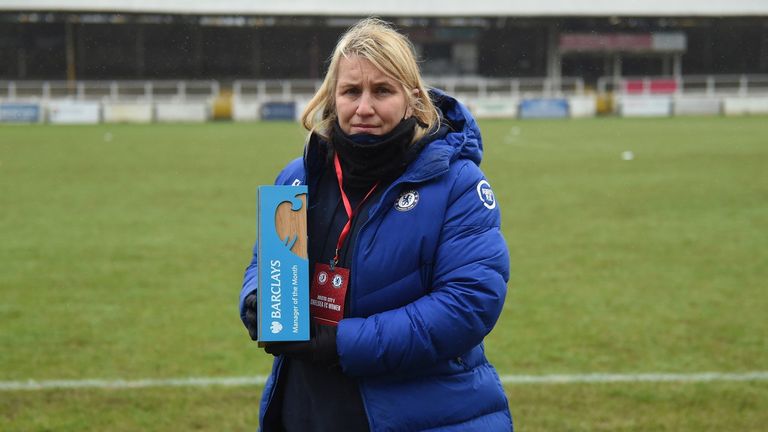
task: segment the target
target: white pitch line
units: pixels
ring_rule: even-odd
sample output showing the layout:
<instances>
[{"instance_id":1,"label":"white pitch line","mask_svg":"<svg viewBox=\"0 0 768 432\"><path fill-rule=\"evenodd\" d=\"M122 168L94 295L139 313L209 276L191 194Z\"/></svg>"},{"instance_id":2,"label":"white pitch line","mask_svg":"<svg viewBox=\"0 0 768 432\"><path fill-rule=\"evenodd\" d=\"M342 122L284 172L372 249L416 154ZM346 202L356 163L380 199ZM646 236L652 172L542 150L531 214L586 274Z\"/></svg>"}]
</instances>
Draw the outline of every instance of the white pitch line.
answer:
<instances>
[{"instance_id":1,"label":"white pitch line","mask_svg":"<svg viewBox=\"0 0 768 432\"><path fill-rule=\"evenodd\" d=\"M768 370L737 373L709 372L697 373L655 373L633 374L563 374L541 375L504 375L500 377L503 384L549 384L594 383L648 382L653 383L673 382L684 383L699 382L768 381ZM168 379L108 380L103 379L26 381L0 381L0 391L35 390L68 389L134 389L154 387L167 387L258 386L266 384L267 375L246 377L199 377Z\"/></svg>"},{"instance_id":2,"label":"white pitch line","mask_svg":"<svg viewBox=\"0 0 768 432\"><path fill-rule=\"evenodd\" d=\"M724 381L768 381L768 371L754 371L752 372L733 373L713 372L691 373L649 373L627 374L564 374L542 375L501 375L501 381L505 384L557 384L580 383L610 383L633 382L701 382Z\"/></svg>"},{"instance_id":3,"label":"white pitch line","mask_svg":"<svg viewBox=\"0 0 768 432\"><path fill-rule=\"evenodd\" d=\"M252 377L197 377L169 379L110 380L96 379L72 380L54 380L38 381L34 380L22 381L0 381L0 391L25 390L72 389L132 389L154 387L200 387L223 386L227 387L238 386L265 385L267 376L254 376Z\"/></svg>"}]
</instances>

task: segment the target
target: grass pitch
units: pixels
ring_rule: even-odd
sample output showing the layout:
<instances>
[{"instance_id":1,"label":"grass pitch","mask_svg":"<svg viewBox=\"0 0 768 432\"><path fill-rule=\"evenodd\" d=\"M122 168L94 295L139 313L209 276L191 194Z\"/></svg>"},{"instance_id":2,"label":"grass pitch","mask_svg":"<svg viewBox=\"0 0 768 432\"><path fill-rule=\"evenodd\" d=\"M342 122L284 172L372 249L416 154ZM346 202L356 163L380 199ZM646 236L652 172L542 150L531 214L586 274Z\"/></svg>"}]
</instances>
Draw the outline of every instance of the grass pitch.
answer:
<instances>
[{"instance_id":1,"label":"grass pitch","mask_svg":"<svg viewBox=\"0 0 768 432\"><path fill-rule=\"evenodd\" d=\"M675 118L671 119L602 119L571 121L481 121L486 150L482 164L500 203L513 269L504 314L486 342L487 353L501 374L704 372L768 371L768 234L768 132L764 118ZM271 359L251 343L237 316L237 295L255 234L255 188L271 182L284 163L301 154L304 134L296 124L214 124L199 125L1 126L0 138L0 381L67 379L124 379L266 375ZM768 382L718 383L519 384L505 386L519 430L762 430L768 420ZM253 430L257 422L259 387L210 388L84 389L32 391L0 391L0 430ZM621 158L629 150L633 160Z\"/></svg>"}]
</instances>

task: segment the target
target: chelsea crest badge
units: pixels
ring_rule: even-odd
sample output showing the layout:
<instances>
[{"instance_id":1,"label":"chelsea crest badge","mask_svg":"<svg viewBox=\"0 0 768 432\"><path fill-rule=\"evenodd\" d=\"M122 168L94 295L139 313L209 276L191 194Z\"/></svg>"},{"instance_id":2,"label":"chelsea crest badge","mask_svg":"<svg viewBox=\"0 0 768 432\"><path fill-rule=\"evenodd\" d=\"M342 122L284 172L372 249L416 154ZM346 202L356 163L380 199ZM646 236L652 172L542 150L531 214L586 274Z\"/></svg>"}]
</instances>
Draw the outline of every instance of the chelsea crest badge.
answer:
<instances>
[{"instance_id":1,"label":"chelsea crest badge","mask_svg":"<svg viewBox=\"0 0 768 432\"><path fill-rule=\"evenodd\" d=\"M412 210L418 203L419 199L419 195L418 191L414 190L408 190L400 195L396 201L394 206L396 210L403 212Z\"/></svg>"}]
</instances>

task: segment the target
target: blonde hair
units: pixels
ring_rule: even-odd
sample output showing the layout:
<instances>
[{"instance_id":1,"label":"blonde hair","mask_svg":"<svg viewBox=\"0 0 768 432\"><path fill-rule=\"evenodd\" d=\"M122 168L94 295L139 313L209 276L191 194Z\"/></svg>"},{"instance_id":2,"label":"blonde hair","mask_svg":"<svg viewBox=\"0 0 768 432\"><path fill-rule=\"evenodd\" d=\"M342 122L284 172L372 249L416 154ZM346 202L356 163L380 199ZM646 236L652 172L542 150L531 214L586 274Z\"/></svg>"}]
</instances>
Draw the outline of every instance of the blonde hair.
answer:
<instances>
[{"instance_id":1,"label":"blonde hair","mask_svg":"<svg viewBox=\"0 0 768 432\"><path fill-rule=\"evenodd\" d=\"M398 32L388 23L377 18L367 18L360 21L341 36L332 55L328 71L321 85L303 112L301 118L302 125L311 133L315 133L327 139L333 124L337 119L335 96L339 70L339 64L342 57L358 56L367 60L384 73L401 84L413 114L420 124L416 127L413 142L418 141L434 128L439 121L439 115L429 96L420 74L413 45L405 36ZM418 94L413 94L413 89L418 89Z\"/></svg>"}]
</instances>

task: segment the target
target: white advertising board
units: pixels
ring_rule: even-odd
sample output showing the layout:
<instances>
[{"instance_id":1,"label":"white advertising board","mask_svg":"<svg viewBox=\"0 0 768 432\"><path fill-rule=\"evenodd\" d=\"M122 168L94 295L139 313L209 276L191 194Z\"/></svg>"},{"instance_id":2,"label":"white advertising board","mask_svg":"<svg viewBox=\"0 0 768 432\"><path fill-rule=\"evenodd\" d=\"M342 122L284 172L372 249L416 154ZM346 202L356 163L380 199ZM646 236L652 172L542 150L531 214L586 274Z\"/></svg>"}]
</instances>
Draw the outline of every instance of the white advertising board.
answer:
<instances>
[{"instance_id":1,"label":"white advertising board","mask_svg":"<svg viewBox=\"0 0 768 432\"><path fill-rule=\"evenodd\" d=\"M146 103L112 103L108 102L103 104L103 116L104 122L115 123L150 123L153 119L153 108L152 104Z\"/></svg>"},{"instance_id":2,"label":"white advertising board","mask_svg":"<svg viewBox=\"0 0 768 432\"><path fill-rule=\"evenodd\" d=\"M234 98L232 102L232 119L235 121L243 121L241 122L255 121L259 120L260 116L259 114L260 110L260 103L253 101L247 101Z\"/></svg>"},{"instance_id":3,"label":"white advertising board","mask_svg":"<svg viewBox=\"0 0 768 432\"><path fill-rule=\"evenodd\" d=\"M571 117L576 118L595 117L597 110L597 100L595 95L585 95L583 96L574 96L568 97L569 109L569 113Z\"/></svg>"},{"instance_id":4,"label":"white advertising board","mask_svg":"<svg viewBox=\"0 0 768 432\"><path fill-rule=\"evenodd\" d=\"M57 124L96 124L100 122L101 106L98 102L72 101L52 101L48 103L48 119L50 123Z\"/></svg>"},{"instance_id":5,"label":"white advertising board","mask_svg":"<svg viewBox=\"0 0 768 432\"><path fill-rule=\"evenodd\" d=\"M723 99L723 113L727 116L750 115L757 115L768 114L768 97L733 97Z\"/></svg>"},{"instance_id":6,"label":"white advertising board","mask_svg":"<svg viewBox=\"0 0 768 432\"><path fill-rule=\"evenodd\" d=\"M671 115L672 98L668 96L621 96L618 101L619 113L623 117L667 117Z\"/></svg>"},{"instance_id":7,"label":"white advertising board","mask_svg":"<svg viewBox=\"0 0 768 432\"><path fill-rule=\"evenodd\" d=\"M510 98L485 98L481 99L476 99L468 100L467 103L470 110L476 118L516 118L518 113L519 100Z\"/></svg>"},{"instance_id":8,"label":"white advertising board","mask_svg":"<svg viewBox=\"0 0 768 432\"><path fill-rule=\"evenodd\" d=\"M721 101L719 98L700 96L676 96L673 101L673 113L675 116L694 115L720 115Z\"/></svg>"},{"instance_id":9,"label":"white advertising board","mask_svg":"<svg viewBox=\"0 0 768 432\"><path fill-rule=\"evenodd\" d=\"M161 122L204 122L208 120L209 109L207 104L202 102L197 103L183 102L167 102L163 103L157 103L155 106L156 121Z\"/></svg>"},{"instance_id":10,"label":"white advertising board","mask_svg":"<svg viewBox=\"0 0 768 432\"><path fill-rule=\"evenodd\" d=\"M310 101L310 99L298 99L295 101L296 105L296 121L300 121L301 117L301 116L308 105Z\"/></svg>"}]
</instances>

